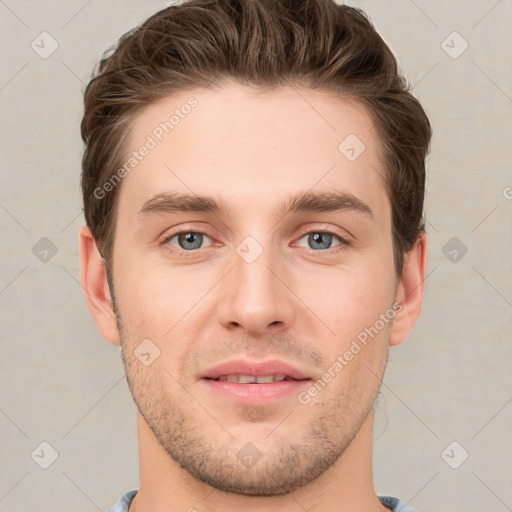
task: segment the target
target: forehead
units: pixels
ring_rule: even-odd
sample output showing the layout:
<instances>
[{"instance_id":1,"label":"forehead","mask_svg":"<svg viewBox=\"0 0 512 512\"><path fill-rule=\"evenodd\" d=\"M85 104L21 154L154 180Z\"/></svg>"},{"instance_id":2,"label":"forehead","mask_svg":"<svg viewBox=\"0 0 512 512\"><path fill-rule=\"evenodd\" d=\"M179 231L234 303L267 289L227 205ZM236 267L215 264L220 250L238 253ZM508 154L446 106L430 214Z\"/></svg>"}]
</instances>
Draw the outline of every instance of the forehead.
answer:
<instances>
[{"instance_id":1,"label":"forehead","mask_svg":"<svg viewBox=\"0 0 512 512\"><path fill-rule=\"evenodd\" d=\"M204 196L222 197L223 202L248 208L256 204L270 207L279 196L280 203L293 192L339 190L344 190L357 197L364 197L381 213L387 209L381 144L370 116L359 102L329 92L288 86L268 91L260 91L235 83L227 83L221 87L181 91L145 108L132 122L125 162L132 160L123 179L120 204L137 210L152 197L160 193L176 191Z\"/></svg>"}]
</instances>

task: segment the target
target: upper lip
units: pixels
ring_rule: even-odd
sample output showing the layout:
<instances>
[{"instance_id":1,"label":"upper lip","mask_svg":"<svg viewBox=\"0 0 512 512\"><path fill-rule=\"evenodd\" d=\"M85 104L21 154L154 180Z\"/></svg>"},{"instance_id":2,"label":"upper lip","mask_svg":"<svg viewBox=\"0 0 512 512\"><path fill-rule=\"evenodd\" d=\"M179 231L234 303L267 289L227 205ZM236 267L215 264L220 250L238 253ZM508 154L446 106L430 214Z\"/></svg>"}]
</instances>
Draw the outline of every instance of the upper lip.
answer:
<instances>
[{"instance_id":1,"label":"upper lip","mask_svg":"<svg viewBox=\"0 0 512 512\"><path fill-rule=\"evenodd\" d=\"M238 359L226 361L208 369L200 377L205 378L216 379L221 376L228 375L263 376L277 374L282 374L290 378L297 380L310 379L304 372L288 363L278 360L254 361Z\"/></svg>"}]
</instances>

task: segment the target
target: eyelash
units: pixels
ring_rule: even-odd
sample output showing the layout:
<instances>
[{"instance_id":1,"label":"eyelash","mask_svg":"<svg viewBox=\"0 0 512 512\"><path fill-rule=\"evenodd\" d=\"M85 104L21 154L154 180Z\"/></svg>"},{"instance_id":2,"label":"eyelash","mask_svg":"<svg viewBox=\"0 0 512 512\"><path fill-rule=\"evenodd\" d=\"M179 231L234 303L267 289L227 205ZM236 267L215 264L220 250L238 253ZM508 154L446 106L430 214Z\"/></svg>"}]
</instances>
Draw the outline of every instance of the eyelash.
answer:
<instances>
[{"instance_id":1,"label":"eyelash","mask_svg":"<svg viewBox=\"0 0 512 512\"><path fill-rule=\"evenodd\" d=\"M325 249L316 250L311 248L303 248L315 253L335 253L343 249L351 244L346 239L337 232L331 229L314 229L302 233L298 239L299 240L310 234L326 234L331 235L338 239L340 243L337 246ZM206 232L190 229L186 230L180 230L167 235L161 243L163 245L167 245L172 239L181 234L191 233L205 235L213 241L215 239ZM177 250L180 253L190 254L198 252L200 249L185 250L173 245L173 249Z\"/></svg>"}]
</instances>

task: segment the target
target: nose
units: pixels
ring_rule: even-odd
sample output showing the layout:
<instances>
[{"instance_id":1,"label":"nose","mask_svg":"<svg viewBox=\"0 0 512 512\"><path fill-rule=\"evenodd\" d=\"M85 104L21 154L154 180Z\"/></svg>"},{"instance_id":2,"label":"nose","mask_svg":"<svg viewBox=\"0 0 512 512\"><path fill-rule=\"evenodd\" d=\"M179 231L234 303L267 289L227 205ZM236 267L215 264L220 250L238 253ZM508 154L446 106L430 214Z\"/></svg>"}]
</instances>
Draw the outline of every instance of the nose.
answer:
<instances>
[{"instance_id":1,"label":"nose","mask_svg":"<svg viewBox=\"0 0 512 512\"><path fill-rule=\"evenodd\" d=\"M286 270L283 256L279 254L279 249L271 249L270 244L260 245L250 237L248 243L239 245L231 258L232 269L223 281L223 290L221 294L218 311L220 323L226 328L232 330L236 329L243 330L246 335L257 336L285 331L292 325L294 313L293 294L293 284L291 280L290 272Z\"/></svg>"}]
</instances>

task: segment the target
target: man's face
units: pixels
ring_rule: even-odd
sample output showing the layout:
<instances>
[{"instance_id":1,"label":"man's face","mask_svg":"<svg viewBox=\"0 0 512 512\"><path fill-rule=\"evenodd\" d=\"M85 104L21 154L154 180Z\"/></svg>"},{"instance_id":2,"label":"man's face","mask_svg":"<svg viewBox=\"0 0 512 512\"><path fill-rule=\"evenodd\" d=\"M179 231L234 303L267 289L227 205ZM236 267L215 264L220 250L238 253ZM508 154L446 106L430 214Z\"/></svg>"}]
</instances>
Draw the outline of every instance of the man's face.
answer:
<instances>
[{"instance_id":1,"label":"man's face","mask_svg":"<svg viewBox=\"0 0 512 512\"><path fill-rule=\"evenodd\" d=\"M381 317L390 318L398 283L394 270L390 205L383 182L384 169L377 134L366 111L357 104L317 91L288 88L257 94L243 86L230 83L223 88L181 92L145 109L135 120L127 154L137 150L151 138L156 144L122 181L113 260L113 276L124 363L131 392L142 416L167 454L198 479L220 489L248 494L276 494L293 491L316 478L336 462L371 412L385 368L392 324ZM212 197L220 207L219 212L174 210L152 199L163 194L183 194ZM295 195L337 193L347 196L338 210L311 208L311 201L285 214L283 209ZM198 102L166 133L156 128L192 97ZM236 382L239 375L263 377L260 383ZM263 376L277 374L286 381L270 383ZM323 384L310 391L320 378ZM214 368L232 361L232 366Z\"/></svg>"}]
</instances>

